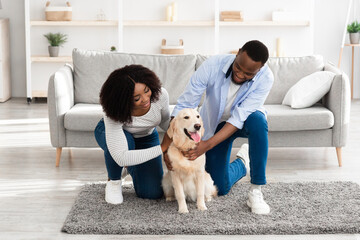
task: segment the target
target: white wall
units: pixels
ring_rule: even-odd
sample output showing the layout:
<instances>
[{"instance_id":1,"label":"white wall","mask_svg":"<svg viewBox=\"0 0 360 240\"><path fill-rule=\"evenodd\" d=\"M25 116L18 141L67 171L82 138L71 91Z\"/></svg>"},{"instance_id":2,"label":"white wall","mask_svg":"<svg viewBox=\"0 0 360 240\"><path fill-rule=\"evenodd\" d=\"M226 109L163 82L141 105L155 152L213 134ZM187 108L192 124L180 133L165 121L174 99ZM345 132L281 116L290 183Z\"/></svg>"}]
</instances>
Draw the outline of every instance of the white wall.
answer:
<instances>
[{"instance_id":1,"label":"white wall","mask_svg":"<svg viewBox=\"0 0 360 240\"><path fill-rule=\"evenodd\" d=\"M326 60L338 65L340 51L348 7L350 0L344 0L340 1L336 0L315 0L315 9L314 20L315 24L314 41L314 53L323 55ZM360 67L358 67L360 63L360 48L355 48L354 81L354 98L360 98ZM350 82L351 80L351 47L344 47L341 64L341 68L349 77ZM359 4L359 0L354 0L355 3L350 12L350 22L356 19L360 20ZM348 34L346 34L345 43L349 43L349 39Z\"/></svg>"},{"instance_id":2,"label":"white wall","mask_svg":"<svg viewBox=\"0 0 360 240\"><path fill-rule=\"evenodd\" d=\"M338 64L338 60L342 38L344 28L346 19L346 12L347 14L349 0L337 1L339 0L315 0L315 8L314 21L315 25L314 40L315 40L314 45L315 53L322 54L325 58ZM346 54L343 59L345 64L346 60ZM345 54L350 49L345 49ZM322 8L326 5L326 10ZM346 36L346 40L348 41L348 36Z\"/></svg>"},{"instance_id":3,"label":"white wall","mask_svg":"<svg viewBox=\"0 0 360 240\"><path fill-rule=\"evenodd\" d=\"M285 39L284 46L288 55L304 55L313 53L323 55L325 59L337 65L340 50L341 40L344 28L347 8L349 0L309 0L305 1L289 0L256 0L252 1L244 0L220 0L220 10L227 10L230 1L236 10L245 10L245 19L260 20L270 20L270 12L282 6L288 10L305 9L311 1L314 5L314 23L312 27L288 28L257 28L253 29L239 28L228 28L220 31L221 35L220 42L227 43L220 47L220 53L225 52L242 45L246 40L258 38L266 43L272 53L275 46L275 40L277 36ZM184 45L188 44L188 53L196 51L196 45L200 42L199 53L207 53L211 50L213 37L211 29L201 28L183 29L183 34L179 34L179 29L171 30L164 34L161 29L129 28L125 27L124 32L128 37L124 39L124 49L133 52L143 52L148 43L150 47L146 49L149 53L156 53L160 48L153 46L163 37L173 41L177 39L184 34L188 37ZM0 10L0 18L10 18L11 62L12 84L12 96L17 97L26 97L25 65L24 0L2 0L3 9ZM165 10L158 10L165 7L171 0L162 1L152 0L124 0L124 8L130 9L137 6L148 6L144 8L124 11L124 19L141 19L142 15L148 19L156 18L154 14L164 14ZM199 13L199 19L208 19L208 14L215 8L210 0L178 0L179 10L179 19L185 19L189 16L195 16ZM344 50L341 68L350 76L351 72L351 48L347 47ZM360 98L360 68L356 68L354 86L354 98ZM360 51L356 48L355 57L355 66L359 65ZM191 9L186 6L195 5L202 5ZM81 1L72 1L76 4ZM157 37L148 37L152 34ZM348 43L348 35L345 39ZM41 0L42 4L47 1ZM200 12L195 9L202 9ZM351 20L355 19L351 15ZM66 47L64 51L69 51ZM154 11L150 11L153 7Z\"/></svg>"},{"instance_id":4,"label":"white wall","mask_svg":"<svg viewBox=\"0 0 360 240\"><path fill-rule=\"evenodd\" d=\"M10 32L10 52L11 70L12 92L12 96L17 97L26 97L26 83L25 52L25 42L24 9L24 0L1 0L2 4L2 9L0 9L0 18L9 18Z\"/></svg>"}]
</instances>

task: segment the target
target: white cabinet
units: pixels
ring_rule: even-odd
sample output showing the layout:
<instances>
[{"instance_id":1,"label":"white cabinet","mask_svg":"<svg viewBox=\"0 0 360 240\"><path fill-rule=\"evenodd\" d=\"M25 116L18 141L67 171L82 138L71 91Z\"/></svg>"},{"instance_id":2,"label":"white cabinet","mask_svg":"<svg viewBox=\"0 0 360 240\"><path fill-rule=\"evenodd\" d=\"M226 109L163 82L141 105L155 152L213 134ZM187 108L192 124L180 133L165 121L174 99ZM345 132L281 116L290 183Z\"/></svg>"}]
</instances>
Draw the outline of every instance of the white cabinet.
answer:
<instances>
[{"instance_id":1,"label":"white cabinet","mask_svg":"<svg viewBox=\"0 0 360 240\"><path fill-rule=\"evenodd\" d=\"M9 41L10 43L9 37L10 39L9 30L9 19L0 19L0 74L0 102L4 102L10 98L11 96L11 91L10 70L10 50Z\"/></svg>"},{"instance_id":2,"label":"white cabinet","mask_svg":"<svg viewBox=\"0 0 360 240\"><path fill-rule=\"evenodd\" d=\"M66 62L72 63L71 54L73 48L97 50L110 50L110 46L116 46L118 51L124 52L156 54L160 52L162 38L178 43L179 39L184 39L185 54L210 54L227 53L242 46L245 40L257 39L262 40L263 35L268 37L264 44L275 45L276 38L286 35L296 46L300 42L304 45L309 44L313 45L311 17L308 21L299 21L277 22L271 21L270 13L283 5L287 7L289 0L274 0L270 3L266 0L259 0L255 2L244 0L229 0L225 1L215 0L164 0L160 1L152 0L109 0L105 1L95 0L70 0L73 11L73 20L68 22L53 22L44 20L44 1L25 0L26 54L27 78L27 92L28 102L33 97L46 97L48 80L50 75ZM69 41L60 50L60 57L54 58L48 57L46 40L42 35L49 32L60 32L68 34ZM241 22L222 22L219 18L220 12L227 10L245 10L245 21ZM166 7L174 1L178 4L178 20L174 22L166 21ZM313 0L305 0L300 2L292 0L296 6L305 9L311 13ZM97 14L101 10L105 12L107 21L97 21ZM257 13L254 17L246 15L246 13ZM64 4L63 0L58 0L57 4ZM302 38L298 38L297 33L303 34ZM306 54L313 53L307 49ZM273 52L273 46L268 49ZM307 36L310 31L312 36Z\"/></svg>"}]
</instances>

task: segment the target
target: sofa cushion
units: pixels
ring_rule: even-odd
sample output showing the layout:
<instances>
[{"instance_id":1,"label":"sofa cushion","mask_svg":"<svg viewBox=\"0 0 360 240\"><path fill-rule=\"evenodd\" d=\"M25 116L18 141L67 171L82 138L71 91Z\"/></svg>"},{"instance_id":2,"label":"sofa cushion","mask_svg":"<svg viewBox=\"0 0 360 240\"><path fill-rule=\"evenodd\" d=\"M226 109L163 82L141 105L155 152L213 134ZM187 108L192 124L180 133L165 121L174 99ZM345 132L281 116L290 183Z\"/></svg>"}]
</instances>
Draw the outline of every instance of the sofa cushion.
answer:
<instances>
[{"instance_id":1,"label":"sofa cushion","mask_svg":"<svg viewBox=\"0 0 360 240\"><path fill-rule=\"evenodd\" d=\"M326 108L319 104L317 104L309 108L299 109L294 109L288 106L284 105L265 105L268 115L268 123L269 131L292 131L313 130L330 129L334 124L334 116L332 112Z\"/></svg>"},{"instance_id":2,"label":"sofa cushion","mask_svg":"<svg viewBox=\"0 0 360 240\"><path fill-rule=\"evenodd\" d=\"M109 52L93 51L74 49L73 52L74 78L74 87L75 103L99 103L99 93L102 86L111 72L126 65L135 64L140 64L154 71L162 82L162 86L170 92L169 97L170 104L176 104L177 99L184 90L191 76L195 72L196 56L194 55L169 55L133 54L114 52Z\"/></svg>"},{"instance_id":3,"label":"sofa cushion","mask_svg":"<svg viewBox=\"0 0 360 240\"><path fill-rule=\"evenodd\" d=\"M103 113L101 105L97 104L84 104L78 103L80 104L76 104L65 114L64 121L64 125L65 129L75 131L94 131L95 128L100 119L103 117Z\"/></svg>"},{"instance_id":4,"label":"sofa cushion","mask_svg":"<svg viewBox=\"0 0 360 240\"><path fill-rule=\"evenodd\" d=\"M94 131L95 128L100 119L103 117L103 113L101 105L97 104L86 104L78 103L71 108L65 115L64 121L64 125L65 129L73 131ZM171 113L175 107L175 105L169 105L170 113ZM162 129L158 128L158 132L164 132Z\"/></svg>"},{"instance_id":5,"label":"sofa cushion","mask_svg":"<svg viewBox=\"0 0 360 240\"><path fill-rule=\"evenodd\" d=\"M318 55L312 55L314 56L296 57L275 57L269 58L267 63L274 75L274 81L273 86L264 104L281 104L283 100L285 95L292 86L302 78L313 73L318 71L322 71L324 67L323 57Z\"/></svg>"},{"instance_id":6,"label":"sofa cushion","mask_svg":"<svg viewBox=\"0 0 360 240\"><path fill-rule=\"evenodd\" d=\"M299 80L295 85L290 88L286 94L282 103L283 105L287 105L293 108L304 108L309 107L313 105L321 99L330 89L333 80L335 75L336 74L328 71L320 71L309 75Z\"/></svg>"},{"instance_id":7,"label":"sofa cushion","mask_svg":"<svg viewBox=\"0 0 360 240\"><path fill-rule=\"evenodd\" d=\"M274 75L274 83L272 88L264 104L281 104L287 91L298 81L302 78L312 73L323 70L324 66L323 57L319 55L312 55L314 56L296 57L270 57L267 63ZM198 54L196 58L196 69L198 69L202 63L210 57L212 56L207 55L202 55Z\"/></svg>"},{"instance_id":8,"label":"sofa cushion","mask_svg":"<svg viewBox=\"0 0 360 240\"><path fill-rule=\"evenodd\" d=\"M275 104L277 105L264 105L268 113L268 121L269 131L292 131L311 130L330 129L334 124L334 118L333 113L326 108L319 104L313 106L313 107L302 109L293 109L288 106ZM98 104L77 104L65 114L64 125L67 130L76 131L94 131L95 128L98 122L103 116L103 112L101 106ZM171 113L175 105L170 105L170 111ZM164 132L160 129L158 129L159 132Z\"/></svg>"},{"instance_id":9,"label":"sofa cushion","mask_svg":"<svg viewBox=\"0 0 360 240\"><path fill-rule=\"evenodd\" d=\"M201 65L201 64L209 58L211 57L211 55L207 55L197 54L196 57L196 63L195 70L197 70Z\"/></svg>"}]
</instances>

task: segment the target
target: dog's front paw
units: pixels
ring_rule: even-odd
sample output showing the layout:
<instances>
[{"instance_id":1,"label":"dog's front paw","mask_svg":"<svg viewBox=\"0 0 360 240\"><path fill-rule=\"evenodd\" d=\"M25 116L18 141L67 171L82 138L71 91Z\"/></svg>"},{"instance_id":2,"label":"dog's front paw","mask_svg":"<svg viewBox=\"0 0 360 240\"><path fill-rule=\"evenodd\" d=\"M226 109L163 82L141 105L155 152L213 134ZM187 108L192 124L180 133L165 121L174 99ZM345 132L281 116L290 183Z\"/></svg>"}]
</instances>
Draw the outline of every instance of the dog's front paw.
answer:
<instances>
[{"instance_id":1,"label":"dog's front paw","mask_svg":"<svg viewBox=\"0 0 360 240\"><path fill-rule=\"evenodd\" d=\"M188 209L186 207L184 208L179 208L178 212L184 214L189 213Z\"/></svg>"},{"instance_id":2,"label":"dog's front paw","mask_svg":"<svg viewBox=\"0 0 360 240\"><path fill-rule=\"evenodd\" d=\"M212 197L210 196L206 196L205 199L206 202L210 202L212 199Z\"/></svg>"},{"instance_id":3,"label":"dog's front paw","mask_svg":"<svg viewBox=\"0 0 360 240\"><path fill-rule=\"evenodd\" d=\"M207 210L207 206L206 208L205 204L198 204L197 208L199 209L197 210L203 211Z\"/></svg>"}]
</instances>

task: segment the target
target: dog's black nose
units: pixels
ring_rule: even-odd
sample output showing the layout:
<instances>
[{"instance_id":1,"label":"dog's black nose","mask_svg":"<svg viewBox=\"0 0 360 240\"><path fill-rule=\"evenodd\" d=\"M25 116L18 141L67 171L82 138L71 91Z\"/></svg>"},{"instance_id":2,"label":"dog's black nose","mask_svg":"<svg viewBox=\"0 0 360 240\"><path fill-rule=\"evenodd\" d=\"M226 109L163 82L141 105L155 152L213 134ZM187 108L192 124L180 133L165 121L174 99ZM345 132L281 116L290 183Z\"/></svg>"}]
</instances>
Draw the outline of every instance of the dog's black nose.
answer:
<instances>
[{"instance_id":1,"label":"dog's black nose","mask_svg":"<svg viewBox=\"0 0 360 240\"><path fill-rule=\"evenodd\" d=\"M195 124L194 126L195 130L198 130L196 131L200 130L201 126L200 124Z\"/></svg>"}]
</instances>

